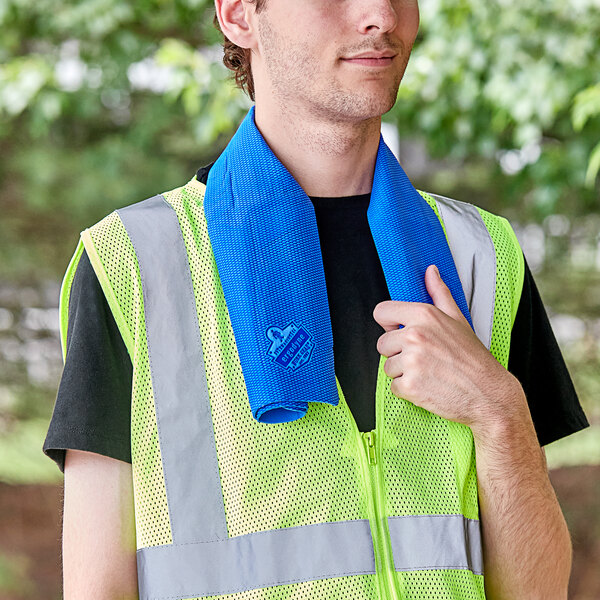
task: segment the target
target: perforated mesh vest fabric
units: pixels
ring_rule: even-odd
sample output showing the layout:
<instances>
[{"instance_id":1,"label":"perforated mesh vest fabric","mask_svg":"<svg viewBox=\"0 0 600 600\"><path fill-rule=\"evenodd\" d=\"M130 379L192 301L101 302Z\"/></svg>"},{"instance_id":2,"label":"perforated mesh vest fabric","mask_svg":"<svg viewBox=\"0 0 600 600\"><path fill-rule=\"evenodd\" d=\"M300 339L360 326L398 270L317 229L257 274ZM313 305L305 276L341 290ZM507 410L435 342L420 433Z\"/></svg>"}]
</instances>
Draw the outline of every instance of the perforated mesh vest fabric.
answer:
<instances>
[{"instance_id":1,"label":"perforated mesh vest fabric","mask_svg":"<svg viewBox=\"0 0 600 600\"><path fill-rule=\"evenodd\" d=\"M251 414L236 346L207 232L202 205L205 186L194 179L184 186L162 195L176 213L188 257L202 346L208 391L227 539L241 540L261 532L330 523L353 523L368 519L373 538L376 571L288 583L283 575L277 584L253 589L236 589L234 593L178 595L176 581L170 595L155 596L144 581L140 581L141 597L261 599L362 599L389 598L443 600L467 600L484 598L483 575L476 569L421 565L419 569L390 568L383 558L391 552L388 527L390 519L417 516L459 515L473 522L478 519L477 488L473 439L469 428L443 419L394 396L380 360L376 394L376 470L368 470L364 442L338 384L339 406L311 403L305 417L293 422L277 424L258 423ZM167 549L174 545L171 523L174 517L167 496L148 353L143 297L137 255L119 215L113 213L82 234L82 240L129 351L134 366L132 397L132 463L138 552ZM522 255L510 226L504 219L479 210L495 247L497 270L491 351L500 363L507 366L511 330L523 280ZM68 297L72 276L82 250L79 245L64 280L61 301L62 338L66 340ZM422 193L439 217L435 199ZM203 510L202 498L198 498L198 511Z\"/></svg>"},{"instance_id":2,"label":"perforated mesh vest fabric","mask_svg":"<svg viewBox=\"0 0 600 600\"><path fill-rule=\"evenodd\" d=\"M149 363L143 307L143 299L138 265L132 244L119 217L116 212L110 214L91 229L82 232L82 240L126 345L133 365L131 420L131 439L132 469L135 501L137 547L172 543L169 515L158 435L154 398Z\"/></svg>"}]
</instances>

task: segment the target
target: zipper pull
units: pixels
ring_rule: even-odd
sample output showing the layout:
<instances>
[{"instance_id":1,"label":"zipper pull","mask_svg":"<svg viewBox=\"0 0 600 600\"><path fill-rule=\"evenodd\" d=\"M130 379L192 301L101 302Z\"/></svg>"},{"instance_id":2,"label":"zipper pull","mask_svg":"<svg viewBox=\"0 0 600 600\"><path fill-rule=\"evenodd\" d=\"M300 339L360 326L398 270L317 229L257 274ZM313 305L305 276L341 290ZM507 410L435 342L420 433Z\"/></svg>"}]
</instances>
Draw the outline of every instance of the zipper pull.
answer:
<instances>
[{"instance_id":1,"label":"zipper pull","mask_svg":"<svg viewBox=\"0 0 600 600\"><path fill-rule=\"evenodd\" d=\"M375 431L365 432L364 437L366 444L368 459L370 465L376 465L375 442Z\"/></svg>"}]
</instances>

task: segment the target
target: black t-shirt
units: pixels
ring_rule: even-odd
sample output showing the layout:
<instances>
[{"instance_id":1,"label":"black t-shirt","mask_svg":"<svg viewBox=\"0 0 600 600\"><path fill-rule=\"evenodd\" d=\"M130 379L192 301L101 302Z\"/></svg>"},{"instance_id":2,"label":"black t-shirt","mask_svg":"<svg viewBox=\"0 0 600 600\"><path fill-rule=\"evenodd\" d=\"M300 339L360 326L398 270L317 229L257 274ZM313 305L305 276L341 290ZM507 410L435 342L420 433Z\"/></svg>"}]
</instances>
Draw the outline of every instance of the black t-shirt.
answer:
<instances>
[{"instance_id":1,"label":"black t-shirt","mask_svg":"<svg viewBox=\"0 0 600 600\"><path fill-rule=\"evenodd\" d=\"M64 471L65 449L76 449L90 451L131 463L130 431L132 364L118 328L85 251L77 267L70 294L66 360L43 450ZM319 233L333 333L335 370L347 402L361 431L368 431L375 428L375 389L379 356L375 345L383 330L371 316L375 305L390 297L366 216L370 194L337 198L313 198ZM544 445L582 429L588 426L532 276L526 264L523 290L512 333L508 368L520 381L525 391L540 444ZM198 171L198 180L205 183L210 165Z\"/></svg>"}]
</instances>

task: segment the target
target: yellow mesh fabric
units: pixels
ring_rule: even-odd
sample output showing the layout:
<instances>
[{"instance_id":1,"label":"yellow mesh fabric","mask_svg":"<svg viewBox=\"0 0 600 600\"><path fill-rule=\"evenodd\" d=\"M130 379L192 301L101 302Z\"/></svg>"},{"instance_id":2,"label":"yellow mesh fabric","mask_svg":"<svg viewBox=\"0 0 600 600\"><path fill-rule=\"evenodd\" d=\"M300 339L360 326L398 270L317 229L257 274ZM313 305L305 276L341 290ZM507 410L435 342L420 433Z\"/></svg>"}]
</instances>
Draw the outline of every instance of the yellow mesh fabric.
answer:
<instances>
[{"instance_id":1,"label":"yellow mesh fabric","mask_svg":"<svg viewBox=\"0 0 600 600\"><path fill-rule=\"evenodd\" d=\"M470 428L458 423L447 421L448 433L456 468L456 484L458 492L459 512L468 518L475 519L479 518L476 469L474 444ZM446 233L445 225L440 215L436 200L429 193L418 191L434 211Z\"/></svg>"},{"instance_id":2,"label":"yellow mesh fabric","mask_svg":"<svg viewBox=\"0 0 600 600\"><path fill-rule=\"evenodd\" d=\"M489 232L495 248L497 260L496 271L496 288L494 314L494 319L492 329L491 352L502 365L508 367L511 331L520 298L524 274L524 265L522 252L517 242L512 229L507 220L483 210L479 209L482 218Z\"/></svg>"},{"instance_id":3,"label":"yellow mesh fabric","mask_svg":"<svg viewBox=\"0 0 600 600\"><path fill-rule=\"evenodd\" d=\"M462 600L485 599L484 582L484 577L480 575L475 575L469 571L463 570L426 570L422 571L401 573L405 592L403 597L412 600Z\"/></svg>"},{"instance_id":4,"label":"yellow mesh fabric","mask_svg":"<svg viewBox=\"0 0 600 600\"><path fill-rule=\"evenodd\" d=\"M458 469L458 464L470 466L474 461L472 436L469 428L464 426L450 429L450 422L394 395L390 390L391 379L383 372L383 360L379 366L378 394L384 399L383 429L377 424L383 438L382 443L383 469L387 495L386 500L388 514L398 516L420 514L463 514L468 518L478 518L476 487L469 480L472 474L470 468ZM471 495L467 503L459 493Z\"/></svg>"},{"instance_id":5,"label":"yellow mesh fabric","mask_svg":"<svg viewBox=\"0 0 600 600\"><path fill-rule=\"evenodd\" d=\"M360 465L356 459L355 427L342 397L337 407L312 402L304 418L289 423L273 424L259 423L252 417L234 337L210 244L202 207L204 186L196 181L164 195L177 212L191 264L191 269L202 339L228 532L231 537L264 530L329 521L367 518L366 499L362 493Z\"/></svg>"},{"instance_id":6,"label":"yellow mesh fabric","mask_svg":"<svg viewBox=\"0 0 600 600\"><path fill-rule=\"evenodd\" d=\"M459 423L448 421L447 426L455 460L456 476L456 486L458 491L459 513L470 519L479 519L479 511L477 481L475 448L471 429L467 426Z\"/></svg>"},{"instance_id":7,"label":"yellow mesh fabric","mask_svg":"<svg viewBox=\"0 0 600 600\"><path fill-rule=\"evenodd\" d=\"M203 597L209 600L213 599L226 600L308 600L352 600L366 598L376 598L376 590L377 584L375 575L354 575L350 576L283 585L218 596ZM201 600L197 597L189 600Z\"/></svg>"},{"instance_id":8,"label":"yellow mesh fabric","mask_svg":"<svg viewBox=\"0 0 600 600\"><path fill-rule=\"evenodd\" d=\"M139 319L140 309L142 302L137 263L132 245L120 220L117 213L113 212L99 222L92 228L82 232L82 238L91 262L97 272L101 284L113 311L116 320L129 352L132 353L132 343Z\"/></svg>"},{"instance_id":9,"label":"yellow mesh fabric","mask_svg":"<svg viewBox=\"0 0 600 600\"><path fill-rule=\"evenodd\" d=\"M423 191L418 190L419 194L423 197L432 209L440 221L441 226L444 230L444 233L446 233L445 226L444 222L441 219L437 203L433 197L429 194Z\"/></svg>"},{"instance_id":10,"label":"yellow mesh fabric","mask_svg":"<svg viewBox=\"0 0 600 600\"><path fill-rule=\"evenodd\" d=\"M444 420L393 395L389 387L391 380L383 373L383 359L380 364L378 392L384 396L383 435L384 476L387 484L387 514L460 514L473 519L479 519L475 454L471 430L464 425ZM494 243L497 267L494 320L492 334L491 351L502 364L507 365L510 342L510 333L519 299L523 276L520 263L521 251L507 222L484 211L479 211ZM437 570L395 573L406 598L443 600L485 598L483 577L466 570ZM439 216L435 200L427 194L421 194Z\"/></svg>"},{"instance_id":11,"label":"yellow mesh fabric","mask_svg":"<svg viewBox=\"0 0 600 600\"><path fill-rule=\"evenodd\" d=\"M171 531L158 436L154 401L148 357L142 293L137 262L133 248L118 214L112 213L82 235L87 252L125 340L136 340L128 345L134 367L132 384L131 437L132 466L135 506L137 548L172 543ZM118 301L118 307L113 306Z\"/></svg>"}]
</instances>

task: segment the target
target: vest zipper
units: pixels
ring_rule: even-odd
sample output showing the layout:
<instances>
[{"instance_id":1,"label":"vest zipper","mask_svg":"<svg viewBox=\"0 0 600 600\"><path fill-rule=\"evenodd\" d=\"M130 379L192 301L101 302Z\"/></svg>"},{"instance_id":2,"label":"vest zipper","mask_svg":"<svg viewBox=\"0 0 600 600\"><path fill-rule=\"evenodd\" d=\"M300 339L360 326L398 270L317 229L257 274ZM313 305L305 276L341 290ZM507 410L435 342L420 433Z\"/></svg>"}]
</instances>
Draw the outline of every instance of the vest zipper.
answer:
<instances>
[{"instance_id":1,"label":"vest zipper","mask_svg":"<svg viewBox=\"0 0 600 600\"><path fill-rule=\"evenodd\" d=\"M383 475L381 464L381 433L383 426L383 402L386 380L383 374L383 356L380 361L376 390L376 428L368 432L360 432L355 419L344 397L342 389L336 377L338 391L347 412L356 436L358 452L367 499L367 509L373 542L376 572L380 600L401 600L401 595L395 577L395 570L393 562L390 536L385 513Z\"/></svg>"},{"instance_id":2,"label":"vest zipper","mask_svg":"<svg viewBox=\"0 0 600 600\"><path fill-rule=\"evenodd\" d=\"M391 548L391 544L384 507L383 475L379 458L376 430L367 432L362 432L361 435L364 446L366 460L363 461L365 481L368 487L368 504L371 527L373 533L376 564L378 574L382 584L384 600L399 600L394 576L395 572Z\"/></svg>"}]
</instances>

